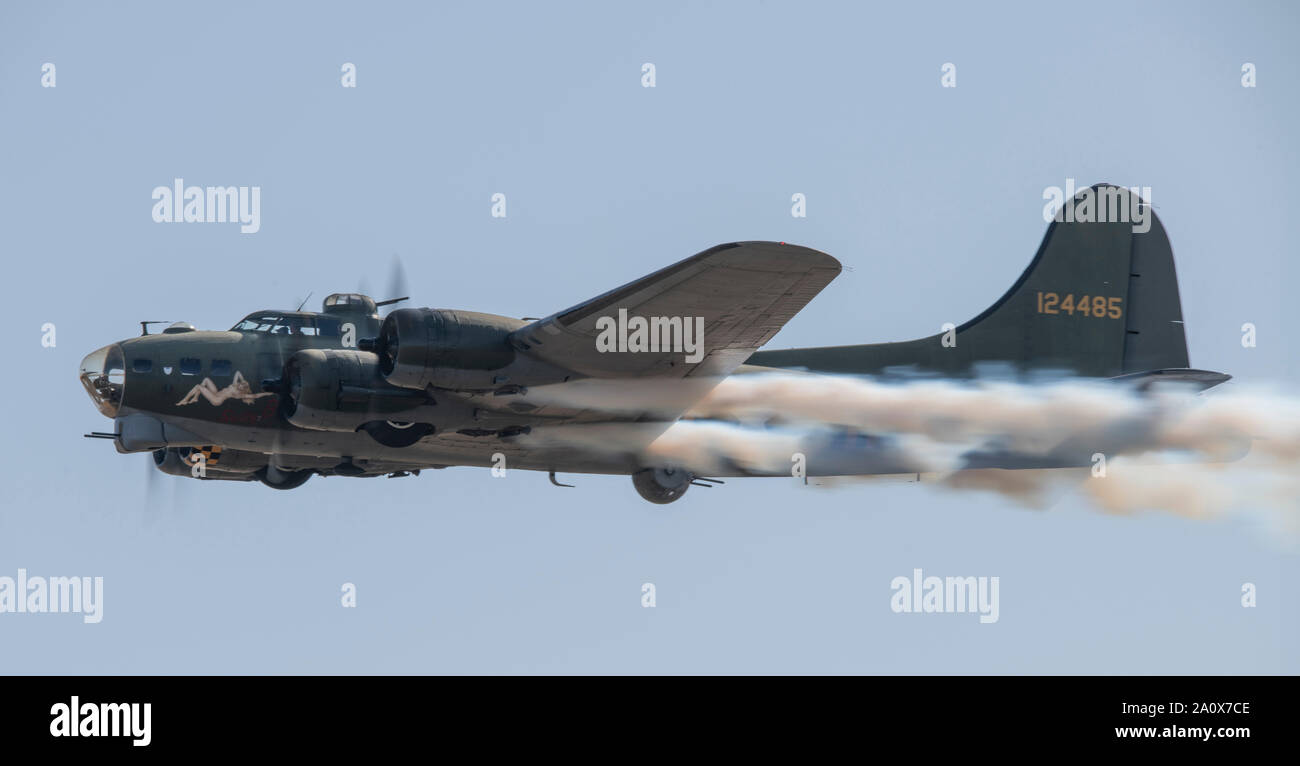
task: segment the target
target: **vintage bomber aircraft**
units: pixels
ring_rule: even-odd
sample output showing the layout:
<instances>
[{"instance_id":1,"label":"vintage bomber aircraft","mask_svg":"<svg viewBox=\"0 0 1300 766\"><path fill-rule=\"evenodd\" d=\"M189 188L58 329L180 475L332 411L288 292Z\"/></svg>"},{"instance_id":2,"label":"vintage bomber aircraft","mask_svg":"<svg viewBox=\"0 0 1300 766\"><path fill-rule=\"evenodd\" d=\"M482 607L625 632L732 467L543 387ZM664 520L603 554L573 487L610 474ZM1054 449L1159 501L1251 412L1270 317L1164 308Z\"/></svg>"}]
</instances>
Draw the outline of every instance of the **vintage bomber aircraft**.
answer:
<instances>
[{"instance_id":1,"label":"vintage bomber aircraft","mask_svg":"<svg viewBox=\"0 0 1300 766\"><path fill-rule=\"evenodd\" d=\"M539 427L558 428L621 420L607 411L568 408L529 399L529 388L584 379L678 379L701 382L692 395L702 396L717 379L734 373L774 368L880 376L902 372L965 378L989 363L1138 382L1171 379L1211 387L1229 376L1189 368L1178 289L1169 239L1152 211L1150 230L1138 234L1128 222L1053 222L1028 269L1004 296L980 315L957 328L958 345L944 348L940 335L901 343L764 351L758 349L841 272L838 260L810 248L775 242L739 242L720 245L597 297L534 322L475 312L427 308L394 310L381 320L378 303L363 294L334 294L325 299L322 312L262 311L248 315L228 331L200 331L184 323L105 346L83 359L79 377L99 411L116 422L112 433L87 434L113 440L119 453L151 451L158 469L175 475L260 482L277 489L297 488L313 475L400 476L456 465L489 466L498 452L515 468L554 472L630 474L639 493L651 502L670 503L702 479L677 466L643 464L639 449L538 445L523 437ZM620 353L599 347L601 331L629 316L703 318L703 348ZM894 473L910 470L878 454L852 465L809 465L809 474ZM970 467L1043 468L1044 462L991 452L970 456ZM1081 192L1140 205L1127 189L1103 185ZM647 439L672 426L659 412ZM1082 456L1062 456L1053 465L1088 465ZM755 475L740 467L717 475Z\"/></svg>"}]
</instances>

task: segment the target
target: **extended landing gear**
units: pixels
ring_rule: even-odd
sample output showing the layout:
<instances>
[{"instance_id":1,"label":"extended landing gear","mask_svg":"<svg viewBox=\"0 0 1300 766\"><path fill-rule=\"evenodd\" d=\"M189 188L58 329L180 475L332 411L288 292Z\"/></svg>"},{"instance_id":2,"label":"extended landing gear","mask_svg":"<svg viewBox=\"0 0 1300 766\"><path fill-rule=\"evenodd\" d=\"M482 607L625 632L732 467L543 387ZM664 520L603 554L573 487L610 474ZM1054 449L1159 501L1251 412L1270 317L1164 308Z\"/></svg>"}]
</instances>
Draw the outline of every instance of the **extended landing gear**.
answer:
<instances>
[{"instance_id":1,"label":"extended landing gear","mask_svg":"<svg viewBox=\"0 0 1300 766\"><path fill-rule=\"evenodd\" d=\"M413 445L421 439L433 433L435 429L431 424L388 421L371 421L360 428L370 435L375 441L384 446L392 448L405 448Z\"/></svg>"},{"instance_id":2,"label":"extended landing gear","mask_svg":"<svg viewBox=\"0 0 1300 766\"><path fill-rule=\"evenodd\" d=\"M270 464L256 471L254 475L265 485L272 488L282 490L294 489L302 485L313 475L313 471L308 469L293 471L285 471Z\"/></svg>"},{"instance_id":3,"label":"extended landing gear","mask_svg":"<svg viewBox=\"0 0 1300 766\"><path fill-rule=\"evenodd\" d=\"M634 486L643 499L658 504L665 504L673 502L685 494L692 482L693 477L689 472L678 468L648 468L636 472L632 476Z\"/></svg>"}]
</instances>

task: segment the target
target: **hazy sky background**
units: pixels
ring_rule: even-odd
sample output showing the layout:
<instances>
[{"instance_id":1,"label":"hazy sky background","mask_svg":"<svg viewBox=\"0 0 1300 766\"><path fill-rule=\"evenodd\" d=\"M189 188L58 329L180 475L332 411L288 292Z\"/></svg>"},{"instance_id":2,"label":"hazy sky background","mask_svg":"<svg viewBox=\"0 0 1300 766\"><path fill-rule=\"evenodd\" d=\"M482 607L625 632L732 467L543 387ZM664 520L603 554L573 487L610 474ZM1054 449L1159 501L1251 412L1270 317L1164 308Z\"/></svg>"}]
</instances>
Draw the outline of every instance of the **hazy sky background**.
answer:
<instances>
[{"instance_id":1,"label":"hazy sky background","mask_svg":"<svg viewBox=\"0 0 1300 766\"><path fill-rule=\"evenodd\" d=\"M111 429L76 381L77 364L88 351L138 333L138 320L183 320L223 330L246 313L367 286L383 299L392 255L402 256L416 304L541 317L724 241L772 238L814 247L839 257L846 272L785 328L770 347L906 340L970 318L1001 296L1028 263L1044 234L1042 189L1067 181L1148 186L1175 248L1192 366L1230 372L1240 381L1296 383L1295 299L1300 10L1292 3L890 4L793 2L367 4L5 2L0 11L0 238L11 327L4 340L0 574L104 576L104 621L86 626L77 615L0 615L0 673L814 672L921 673L1296 673L1300 564L1246 520L1198 522L1160 513L1108 517L1068 494L1044 513L996 497L899 482L817 490L779 479L736 480L662 508L640 500L626 477L566 476L577 489L553 488L544 474L456 468L407 479L314 479L295 492L161 476L146 495L148 455L122 456L82 432ZM192 185L261 185L262 231L246 236L234 224L153 224L151 190L179 176ZM932 575L1000 576L1001 621L982 626L975 615L893 614L889 581L917 567ZM342 63L357 64L358 88L339 87ZM1258 325L1258 348L1241 348L1241 323ZM341 583L357 584L358 608L340 607ZM492 193L508 195L508 218L489 216ZM41 323L57 323L57 348L40 347ZM1242 582L1258 585L1258 608L1240 606ZM640 607L641 583L657 584L658 607ZM807 195L807 219L790 217L792 193ZM42 63L57 64L57 88L40 87ZM939 87L944 62L957 64L957 88ZM1242 63L1257 65L1258 88L1240 86ZM640 87L642 63L657 65L657 88Z\"/></svg>"}]
</instances>

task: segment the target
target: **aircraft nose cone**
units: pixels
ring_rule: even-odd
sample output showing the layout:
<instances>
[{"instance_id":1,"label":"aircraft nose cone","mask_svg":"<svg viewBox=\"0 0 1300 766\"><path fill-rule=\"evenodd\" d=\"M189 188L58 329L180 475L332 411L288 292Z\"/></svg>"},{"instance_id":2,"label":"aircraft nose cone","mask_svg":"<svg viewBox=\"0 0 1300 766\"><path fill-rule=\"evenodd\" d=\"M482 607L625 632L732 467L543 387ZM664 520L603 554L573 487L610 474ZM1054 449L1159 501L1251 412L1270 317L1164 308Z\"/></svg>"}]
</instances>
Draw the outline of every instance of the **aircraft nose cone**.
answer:
<instances>
[{"instance_id":1,"label":"aircraft nose cone","mask_svg":"<svg viewBox=\"0 0 1300 766\"><path fill-rule=\"evenodd\" d=\"M79 373L79 379L99 411L106 416L112 418L116 417L122 399L125 383L125 372L124 355L119 344L110 344L91 353L82 360Z\"/></svg>"}]
</instances>

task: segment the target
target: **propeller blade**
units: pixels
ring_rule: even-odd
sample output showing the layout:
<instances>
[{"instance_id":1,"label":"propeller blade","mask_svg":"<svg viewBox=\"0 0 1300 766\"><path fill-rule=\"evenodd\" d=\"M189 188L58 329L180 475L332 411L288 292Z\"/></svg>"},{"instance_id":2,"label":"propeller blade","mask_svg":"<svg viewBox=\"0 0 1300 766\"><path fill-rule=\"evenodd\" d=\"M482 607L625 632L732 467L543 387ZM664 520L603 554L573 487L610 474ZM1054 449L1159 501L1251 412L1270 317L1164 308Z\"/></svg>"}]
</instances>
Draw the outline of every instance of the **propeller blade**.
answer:
<instances>
[{"instance_id":1,"label":"propeller blade","mask_svg":"<svg viewBox=\"0 0 1300 766\"><path fill-rule=\"evenodd\" d=\"M147 508L152 508L157 481L157 475L161 472L156 468L155 459L152 452L146 454L146 462L145 460L147 474L145 482L145 504Z\"/></svg>"},{"instance_id":2,"label":"propeller blade","mask_svg":"<svg viewBox=\"0 0 1300 766\"><path fill-rule=\"evenodd\" d=\"M399 256L394 254L390 268L390 276L388 294L383 301L376 304L379 306L387 306L409 298L409 294L404 266Z\"/></svg>"}]
</instances>

